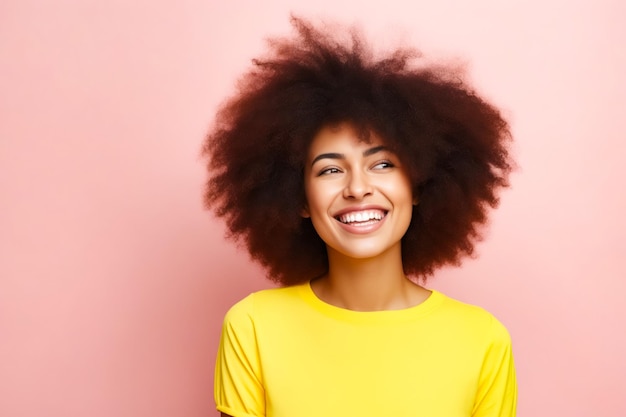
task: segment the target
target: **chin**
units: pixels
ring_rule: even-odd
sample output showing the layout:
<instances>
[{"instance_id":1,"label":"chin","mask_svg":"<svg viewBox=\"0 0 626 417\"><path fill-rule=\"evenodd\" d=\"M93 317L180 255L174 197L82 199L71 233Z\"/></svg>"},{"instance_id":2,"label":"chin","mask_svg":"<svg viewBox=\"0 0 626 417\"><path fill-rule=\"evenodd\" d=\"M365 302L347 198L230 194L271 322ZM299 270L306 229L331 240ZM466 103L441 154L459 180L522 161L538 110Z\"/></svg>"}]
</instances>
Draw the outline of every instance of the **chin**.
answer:
<instances>
[{"instance_id":1,"label":"chin","mask_svg":"<svg viewBox=\"0 0 626 417\"><path fill-rule=\"evenodd\" d=\"M330 249L339 256L356 260L372 260L390 253L397 249L400 253L400 244L389 247L372 246L366 245L362 246L358 245L351 245L350 247L332 248Z\"/></svg>"}]
</instances>

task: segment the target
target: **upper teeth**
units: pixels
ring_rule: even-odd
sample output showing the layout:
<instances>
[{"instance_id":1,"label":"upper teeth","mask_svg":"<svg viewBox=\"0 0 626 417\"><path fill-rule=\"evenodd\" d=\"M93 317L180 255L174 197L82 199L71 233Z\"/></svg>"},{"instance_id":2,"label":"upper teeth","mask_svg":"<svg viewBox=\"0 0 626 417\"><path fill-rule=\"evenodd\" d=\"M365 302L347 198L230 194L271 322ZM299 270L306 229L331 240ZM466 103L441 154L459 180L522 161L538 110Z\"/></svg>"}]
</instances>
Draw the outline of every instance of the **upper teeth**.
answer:
<instances>
[{"instance_id":1,"label":"upper teeth","mask_svg":"<svg viewBox=\"0 0 626 417\"><path fill-rule=\"evenodd\" d=\"M379 210L370 210L366 211L354 212L341 215L338 219L343 223L366 222L372 220L380 220L384 217L384 213Z\"/></svg>"}]
</instances>

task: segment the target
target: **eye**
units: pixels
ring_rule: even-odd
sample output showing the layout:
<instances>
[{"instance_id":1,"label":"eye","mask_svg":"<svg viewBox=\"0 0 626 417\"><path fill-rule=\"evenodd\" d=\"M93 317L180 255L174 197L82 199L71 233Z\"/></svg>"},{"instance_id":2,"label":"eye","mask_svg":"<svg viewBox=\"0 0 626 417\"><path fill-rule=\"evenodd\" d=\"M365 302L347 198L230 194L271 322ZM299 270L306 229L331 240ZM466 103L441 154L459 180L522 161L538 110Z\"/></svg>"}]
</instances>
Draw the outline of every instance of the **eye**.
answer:
<instances>
[{"instance_id":1,"label":"eye","mask_svg":"<svg viewBox=\"0 0 626 417\"><path fill-rule=\"evenodd\" d=\"M387 169L395 167L395 164L388 160L384 160L382 161L376 162L372 167L372 169L376 170Z\"/></svg>"},{"instance_id":2,"label":"eye","mask_svg":"<svg viewBox=\"0 0 626 417\"><path fill-rule=\"evenodd\" d=\"M321 176L333 174L341 172L339 168L335 167L328 167L323 169L318 172L317 176Z\"/></svg>"}]
</instances>

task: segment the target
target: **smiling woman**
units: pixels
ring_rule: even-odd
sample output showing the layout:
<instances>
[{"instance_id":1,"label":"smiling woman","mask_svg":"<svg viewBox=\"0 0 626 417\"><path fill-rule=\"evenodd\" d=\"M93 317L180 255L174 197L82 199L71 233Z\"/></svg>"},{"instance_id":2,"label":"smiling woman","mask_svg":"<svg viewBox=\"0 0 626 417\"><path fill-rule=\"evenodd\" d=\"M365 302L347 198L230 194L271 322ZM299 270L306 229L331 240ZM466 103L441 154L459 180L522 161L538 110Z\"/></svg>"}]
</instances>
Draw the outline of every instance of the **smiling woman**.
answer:
<instances>
[{"instance_id":1,"label":"smiling woman","mask_svg":"<svg viewBox=\"0 0 626 417\"><path fill-rule=\"evenodd\" d=\"M215 376L215 397L218 410L228 416L316 417L323 416L515 416L516 383L508 331L489 313L423 287L427 277L444 264L458 264L464 256L471 254L490 207L497 206L497 190L506 185L512 163L507 153L508 126L497 110L480 98L450 70L415 65L418 53L403 48L376 60L355 30L347 46L295 17L296 38L271 41L271 51L242 79L240 92L223 106L205 143L210 175L205 196L206 205L226 220L231 236L245 245L251 256L267 268L269 278L284 285L280 288L253 293L232 307L225 317Z\"/></svg>"},{"instance_id":2,"label":"smiling woman","mask_svg":"<svg viewBox=\"0 0 626 417\"><path fill-rule=\"evenodd\" d=\"M401 240L408 228L412 216L413 200L409 176L396 155L384 147L380 139L376 137L371 138L370 143L360 141L354 130L348 125L341 125L335 128L325 127L314 138L310 146L308 160L305 166L304 183L306 200L303 211L305 217L309 217L317 233L326 245L329 258L346 257L357 259L375 258L388 251L393 252L401 264Z\"/></svg>"}]
</instances>

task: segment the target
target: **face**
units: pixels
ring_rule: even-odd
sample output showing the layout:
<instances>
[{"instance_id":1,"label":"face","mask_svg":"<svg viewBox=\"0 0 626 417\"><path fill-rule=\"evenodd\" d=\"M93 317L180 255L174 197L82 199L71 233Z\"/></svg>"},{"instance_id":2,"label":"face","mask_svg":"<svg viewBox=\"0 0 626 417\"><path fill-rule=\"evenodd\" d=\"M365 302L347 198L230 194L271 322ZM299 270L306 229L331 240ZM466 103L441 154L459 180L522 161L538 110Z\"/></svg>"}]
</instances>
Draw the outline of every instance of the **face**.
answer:
<instances>
[{"instance_id":1,"label":"face","mask_svg":"<svg viewBox=\"0 0 626 417\"><path fill-rule=\"evenodd\" d=\"M410 224L413 206L411 183L407 172L396 155L386 148L382 140L372 133L370 143L360 141L354 129L348 124L323 128L311 142L305 166L305 190L307 203L302 216L310 217L315 230L325 243L330 255L333 251L344 256L357 259L373 258L390 250L400 250L400 242Z\"/></svg>"}]
</instances>

